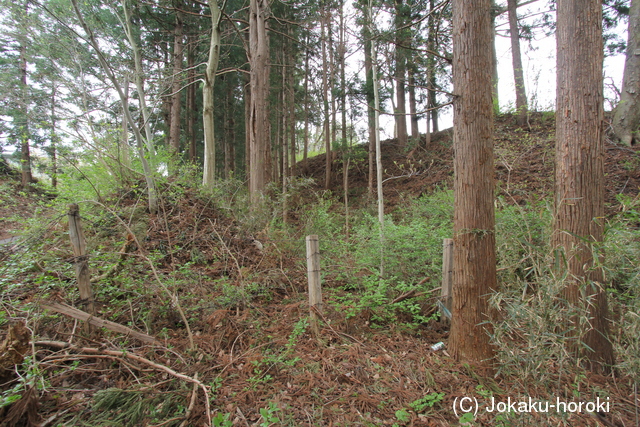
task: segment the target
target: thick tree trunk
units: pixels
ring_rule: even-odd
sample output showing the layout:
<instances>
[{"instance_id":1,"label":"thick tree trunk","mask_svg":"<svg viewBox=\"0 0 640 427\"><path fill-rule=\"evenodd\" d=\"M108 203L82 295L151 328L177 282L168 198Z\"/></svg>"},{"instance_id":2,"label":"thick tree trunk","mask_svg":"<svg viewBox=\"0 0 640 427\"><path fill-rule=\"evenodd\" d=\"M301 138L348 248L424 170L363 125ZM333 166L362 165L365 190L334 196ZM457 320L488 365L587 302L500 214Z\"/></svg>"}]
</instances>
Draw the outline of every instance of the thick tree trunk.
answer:
<instances>
[{"instance_id":1,"label":"thick tree trunk","mask_svg":"<svg viewBox=\"0 0 640 427\"><path fill-rule=\"evenodd\" d=\"M212 186L215 180L215 168L216 156L215 139L214 116L214 103L213 94L220 53L221 35L220 24L222 12L216 0L209 0L209 4L212 22L212 29L209 50L209 56L204 76L203 95L203 117L204 139L204 161L203 186L208 187Z\"/></svg>"},{"instance_id":2,"label":"thick tree trunk","mask_svg":"<svg viewBox=\"0 0 640 427\"><path fill-rule=\"evenodd\" d=\"M181 14L176 11L176 19L174 33L173 70L172 99L170 121L170 139L169 150L172 158L172 162L177 162L180 155L181 116L181 110L182 104L181 91L182 83L181 76L183 68L184 47L183 36L183 24Z\"/></svg>"},{"instance_id":3,"label":"thick tree trunk","mask_svg":"<svg viewBox=\"0 0 640 427\"><path fill-rule=\"evenodd\" d=\"M249 143L250 169L249 190L253 203L258 202L265 187L271 176L271 152L268 99L269 95L269 43L267 31L267 17L269 5L267 0L250 0L249 44L250 80L251 99L249 122Z\"/></svg>"},{"instance_id":4,"label":"thick tree trunk","mask_svg":"<svg viewBox=\"0 0 640 427\"><path fill-rule=\"evenodd\" d=\"M638 132L640 128L640 0L631 0L628 28L628 39L622 91L621 98L615 110L613 120L613 128L616 135L624 144L629 145L639 140Z\"/></svg>"},{"instance_id":5,"label":"thick tree trunk","mask_svg":"<svg viewBox=\"0 0 640 427\"><path fill-rule=\"evenodd\" d=\"M589 318L588 327L584 326L580 329L577 318L567 319L569 349L575 356L586 359L591 369L597 371L606 371L614 362L612 345L608 338L609 334L607 299L603 283L602 259L594 259L595 252L603 240L604 218L603 73L602 7L600 0L559 0L557 4L557 100L556 129L556 177L555 200L556 218L553 237L553 242L557 250L562 270L557 277L565 277L564 299L571 305L585 309Z\"/></svg>"},{"instance_id":6,"label":"thick tree trunk","mask_svg":"<svg viewBox=\"0 0 640 427\"><path fill-rule=\"evenodd\" d=\"M516 107L517 125L524 126L527 121L528 109L523 70L522 60L520 48L520 42L517 13L517 0L508 0L508 10L512 56L513 71L515 84L516 98Z\"/></svg>"},{"instance_id":7,"label":"thick tree trunk","mask_svg":"<svg viewBox=\"0 0 640 427\"><path fill-rule=\"evenodd\" d=\"M491 51L487 48L491 42L491 0L477 0L473 2L453 2L453 80L455 97L454 110L454 169L455 173L453 301L450 347L454 357L459 360L471 362L490 367L493 361L494 351L488 340L491 330L489 311L489 294L497 288L495 240L493 141L493 117L491 85Z\"/></svg>"}]
</instances>

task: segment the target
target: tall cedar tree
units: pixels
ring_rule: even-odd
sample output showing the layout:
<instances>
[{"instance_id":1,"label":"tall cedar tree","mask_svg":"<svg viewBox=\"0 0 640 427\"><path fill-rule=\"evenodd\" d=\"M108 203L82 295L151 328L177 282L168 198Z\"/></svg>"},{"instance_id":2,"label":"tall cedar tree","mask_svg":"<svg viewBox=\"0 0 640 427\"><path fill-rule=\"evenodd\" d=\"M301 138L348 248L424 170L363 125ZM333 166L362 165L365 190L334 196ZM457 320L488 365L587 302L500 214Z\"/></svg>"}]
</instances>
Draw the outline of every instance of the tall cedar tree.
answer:
<instances>
[{"instance_id":1,"label":"tall cedar tree","mask_svg":"<svg viewBox=\"0 0 640 427\"><path fill-rule=\"evenodd\" d=\"M269 92L269 40L267 30L267 16L269 9L268 2L264 0L250 0L249 39L250 89L250 99L248 132L249 136L249 191L253 202L257 202L271 176L271 145L268 102Z\"/></svg>"},{"instance_id":2,"label":"tall cedar tree","mask_svg":"<svg viewBox=\"0 0 640 427\"><path fill-rule=\"evenodd\" d=\"M454 127L455 176L454 185L454 233L453 304L451 334L451 350L456 359L490 367L495 352L489 341L489 293L497 287L495 241L493 140L492 75L491 45L491 0L478 0L473 2L453 1L453 39Z\"/></svg>"},{"instance_id":3,"label":"tall cedar tree","mask_svg":"<svg viewBox=\"0 0 640 427\"><path fill-rule=\"evenodd\" d=\"M566 281L563 295L568 304L584 308L590 320L576 330L578 319L574 317L567 320L565 327L571 339L569 347L576 357L584 357L594 371L606 371L613 362L612 344L608 339L609 332L607 300L603 284L603 271L599 266L602 260L596 249L603 240L604 216L603 69L602 6L601 0L557 0L557 79L555 216L554 243L557 256L564 269L560 272Z\"/></svg>"}]
</instances>

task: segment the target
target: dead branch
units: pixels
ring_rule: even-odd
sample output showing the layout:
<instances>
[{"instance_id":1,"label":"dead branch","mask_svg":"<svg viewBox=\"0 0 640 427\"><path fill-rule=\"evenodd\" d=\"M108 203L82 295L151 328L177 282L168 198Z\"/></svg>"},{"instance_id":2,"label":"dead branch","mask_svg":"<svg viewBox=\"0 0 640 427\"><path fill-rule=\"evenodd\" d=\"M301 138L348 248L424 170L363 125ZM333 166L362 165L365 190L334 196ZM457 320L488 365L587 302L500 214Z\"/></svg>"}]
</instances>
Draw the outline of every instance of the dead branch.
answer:
<instances>
[{"instance_id":1,"label":"dead branch","mask_svg":"<svg viewBox=\"0 0 640 427\"><path fill-rule=\"evenodd\" d=\"M157 363L133 353L127 351L123 349L119 350L110 350L85 347L80 347L66 342L56 341L37 341L32 344L38 347L45 347L59 349L66 349L89 355L108 356L116 360L123 362L127 359L144 364L182 380L196 385L202 389L205 395L206 413L209 427L211 424L211 420L210 399L209 395L210 387L206 385L197 379L178 372L166 366Z\"/></svg>"},{"instance_id":2,"label":"dead branch","mask_svg":"<svg viewBox=\"0 0 640 427\"><path fill-rule=\"evenodd\" d=\"M135 331L127 327L114 322L95 317L88 313L65 304L57 303L51 303L47 304L41 304L42 308L54 311L71 317L76 319L85 321L94 326L99 327L103 327L112 331L122 333L147 343L157 343L157 340L153 337L149 335Z\"/></svg>"}]
</instances>

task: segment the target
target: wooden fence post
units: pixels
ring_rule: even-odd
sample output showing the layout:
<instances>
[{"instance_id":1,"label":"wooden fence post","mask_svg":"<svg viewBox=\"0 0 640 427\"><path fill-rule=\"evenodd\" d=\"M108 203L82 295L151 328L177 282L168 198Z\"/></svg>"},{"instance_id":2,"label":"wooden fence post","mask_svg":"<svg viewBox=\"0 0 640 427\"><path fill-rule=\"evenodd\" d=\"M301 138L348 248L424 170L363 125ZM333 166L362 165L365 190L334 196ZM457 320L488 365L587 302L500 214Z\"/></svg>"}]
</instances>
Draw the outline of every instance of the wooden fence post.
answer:
<instances>
[{"instance_id":1,"label":"wooden fence post","mask_svg":"<svg viewBox=\"0 0 640 427\"><path fill-rule=\"evenodd\" d=\"M79 208L77 204L70 204L68 213L69 227L69 234L74 254L76 275L81 301L81 305L85 307L87 312L92 315L96 315L93 291L91 285L90 274L86 249L86 245L79 214Z\"/></svg>"},{"instance_id":2,"label":"wooden fence post","mask_svg":"<svg viewBox=\"0 0 640 427\"><path fill-rule=\"evenodd\" d=\"M309 294L310 318L310 325L313 331L317 335L319 336L318 317L317 313L322 311L322 296L320 278L319 244L317 235L311 235L306 237L306 246L308 278Z\"/></svg>"},{"instance_id":3,"label":"wooden fence post","mask_svg":"<svg viewBox=\"0 0 640 427\"><path fill-rule=\"evenodd\" d=\"M453 239L447 238L443 240L443 259L442 276L441 299L442 304L441 311L444 316L451 319L452 301L452 284L453 262Z\"/></svg>"}]
</instances>

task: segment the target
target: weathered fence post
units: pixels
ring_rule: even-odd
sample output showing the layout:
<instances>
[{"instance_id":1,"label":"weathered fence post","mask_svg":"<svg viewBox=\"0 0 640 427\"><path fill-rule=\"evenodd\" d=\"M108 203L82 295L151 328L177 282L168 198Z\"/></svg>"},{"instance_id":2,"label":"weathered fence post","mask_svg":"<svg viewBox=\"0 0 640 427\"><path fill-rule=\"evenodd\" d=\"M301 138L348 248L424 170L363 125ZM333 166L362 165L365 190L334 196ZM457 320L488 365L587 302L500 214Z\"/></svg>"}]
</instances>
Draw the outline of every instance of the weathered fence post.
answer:
<instances>
[{"instance_id":1,"label":"weathered fence post","mask_svg":"<svg viewBox=\"0 0 640 427\"><path fill-rule=\"evenodd\" d=\"M310 325L313 331L317 335L319 335L318 318L318 313L322 311L322 296L320 278L319 244L317 235L311 235L306 237L307 268L308 272L309 299L310 313Z\"/></svg>"},{"instance_id":2,"label":"weathered fence post","mask_svg":"<svg viewBox=\"0 0 640 427\"><path fill-rule=\"evenodd\" d=\"M453 239L447 238L443 240L443 259L442 276L441 299L442 304L441 311L444 316L450 319L451 317L452 303L452 284L453 262Z\"/></svg>"},{"instance_id":3,"label":"weathered fence post","mask_svg":"<svg viewBox=\"0 0 640 427\"><path fill-rule=\"evenodd\" d=\"M82 306L86 307L86 311L92 315L96 315L93 290L91 286L88 259L86 252L86 246L79 213L79 208L77 204L70 204L68 213L69 227L69 234L75 258L74 260L77 280Z\"/></svg>"}]
</instances>

